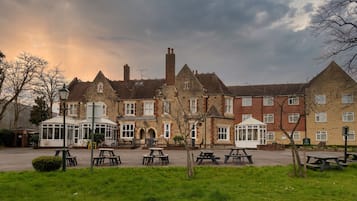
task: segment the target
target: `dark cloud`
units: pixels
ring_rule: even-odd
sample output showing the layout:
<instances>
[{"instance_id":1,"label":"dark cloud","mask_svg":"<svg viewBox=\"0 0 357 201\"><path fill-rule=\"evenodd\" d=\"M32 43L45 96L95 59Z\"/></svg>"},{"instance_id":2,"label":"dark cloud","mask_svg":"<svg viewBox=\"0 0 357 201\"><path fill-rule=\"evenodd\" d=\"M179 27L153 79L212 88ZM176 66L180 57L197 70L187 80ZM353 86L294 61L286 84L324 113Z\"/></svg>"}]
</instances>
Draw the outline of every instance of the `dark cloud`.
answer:
<instances>
[{"instance_id":1,"label":"dark cloud","mask_svg":"<svg viewBox=\"0 0 357 201\"><path fill-rule=\"evenodd\" d=\"M87 67L94 66L92 74L93 78L100 65L104 73L108 72L110 79L121 79L122 65L128 63L132 68L134 76L144 71L147 78L162 78L164 74L164 55L168 46L175 48L177 65L178 70L185 64L202 72L216 72L226 84L243 83L253 83L298 82L305 81L307 76L316 72L311 70L315 66L319 66L315 59L319 54L320 42L313 38L308 30L295 31L290 28L288 24L275 25L285 18L293 18L300 14L288 4L292 1L260 0L164 0L108 0L104 1L90 0L68 0L48 1L42 0L20 1L4 0L0 5L0 26L9 28L4 32L10 36L11 30L22 31L18 27L24 23L33 24L27 30L33 29L36 24L46 29L47 35L53 43L51 47L64 45L75 46L76 50L65 54L61 53L64 64L67 57L75 58L75 54L96 54L96 59L75 63ZM302 8L307 13L312 11L313 5L309 3ZM0 38L0 44L5 40ZM87 58L82 56L78 58Z\"/></svg>"}]
</instances>

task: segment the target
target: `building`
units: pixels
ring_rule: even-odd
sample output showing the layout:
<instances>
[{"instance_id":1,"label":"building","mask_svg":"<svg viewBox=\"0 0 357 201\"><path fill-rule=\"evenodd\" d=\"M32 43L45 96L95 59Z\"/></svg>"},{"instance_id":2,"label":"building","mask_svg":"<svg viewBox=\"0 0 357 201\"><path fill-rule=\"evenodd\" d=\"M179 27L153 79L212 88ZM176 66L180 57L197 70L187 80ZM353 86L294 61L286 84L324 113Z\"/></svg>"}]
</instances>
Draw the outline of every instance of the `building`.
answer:
<instances>
[{"instance_id":1,"label":"building","mask_svg":"<svg viewBox=\"0 0 357 201\"><path fill-rule=\"evenodd\" d=\"M67 146L85 147L89 140L91 131L104 134L105 138L104 144L110 146L125 143L147 146L155 144L162 146L169 146L176 143L176 136L184 136L190 145L203 147L236 146L255 148L259 145L274 143L289 144L289 140L284 133L289 134L293 133L293 137L296 144L301 144L308 138L313 145L322 142L333 145L340 145L344 143L341 133L342 126L349 126L350 130L349 140L351 144L356 145L354 115L356 111L355 95L356 91L356 82L334 62L308 83L235 86L227 87L215 73L200 73L185 64L176 75L175 56L173 49L168 48L165 65L165 79L144 79L136 80L130 79L130 67L126 64L123 68L124 80L110 80L100 70L92 82L84 82L75 77L69 85L70 94L67 104L68 125L66 131ZM63 122L62 118L56 117L41 123L40 146L61 146Z\"/></svg>"},{"instance_id":2,"label":"building","mask_svg":"<svg viewBox=\"0 0 357 201\"><path fill-rule=\"evenodd\" d=\"M307 84L305 93L306 99L306 129L307 137L311 139L311 144L318 144L322 142L328 145L344 145L344 137L342 134L342 126L349 126L348 145L357 145L356 140L356 134L357 128L355 116L357 112L356 96L357 92L357 85L355 81L339 66L335 62L331 62L322 72L317 75Z\"/></svg>"},{"instance_id":3,"label":"building","mask_svg":"<svg viewBox=\"0 0 357 201\"><path fill-rule=\"evenodd\" d=\"M286 144L290 143L282 130L286 130L290 134L295 129L294 136L295 143L302 143L302 141L305 136L305 102L304 91L306 84L302 83L303 84L284 84L262 85L234 86L230 86L229 89L235 96L234 105L235 123L237 126L242 122L250 118L254 118L257 123L249 125L258 126L264 123L266 126L266 131L265 138L263 135L261 140L266 141L266 143L273 143L273 142ZM256 142L255 145L263 143Z\"/></svg>"}]
</instances>

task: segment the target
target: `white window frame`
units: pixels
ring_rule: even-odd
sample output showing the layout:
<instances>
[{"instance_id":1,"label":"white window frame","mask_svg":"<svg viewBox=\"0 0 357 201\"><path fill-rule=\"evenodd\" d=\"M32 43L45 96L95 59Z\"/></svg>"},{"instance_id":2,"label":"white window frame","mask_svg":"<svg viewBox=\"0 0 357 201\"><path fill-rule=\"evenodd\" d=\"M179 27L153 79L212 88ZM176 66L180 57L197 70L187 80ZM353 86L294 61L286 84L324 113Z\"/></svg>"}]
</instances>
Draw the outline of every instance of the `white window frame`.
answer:
<instances>
[{"instance_id":1,"label":"white window frame","mask_svg":"<svg viewBox=\"0 0 357 201\"><path fill-rule=\"evenodd\" d=\"M191 98L190 97L189 102L190 111L192 114L197 113L197 102L198 104L197 98Z\"/></svg>"},{"instance_id":2,"label":"white window frame","mask_svg":"<svg viewBox=\"0 0 357 201\"><path fill-rule=\"evenodd\" d=\"M225 100L225 113L228 114L233 114L233 98L231 97L226 97Z\"/></svg>"},{"instance_id":3,"label":"white window frame","mask_svg":"<svg viewBox=\"0 0 357 201\"><path fill-rule=\"evenodd\" d=\"M316 137L316 141L323 142L327 142L328 138L328 134L327 131L317 131L315 135ZM322 136L325 136L325 139L322 139Z\"/></svg>"},{"instance_id":4,"label":"white window frame","mask_svg":"<svg viewBox=\"0 0 357 201\"><path fill-rule=\"evenodd\" d=\"M104 86L102 82L99 82L97 85L97 93L103 93L104 89Z\"/></svg>"},{"instance_id":5,"label":"white window frame","mask_svg":"<svg viewBox=\"0 0 357 201\"><path fill-rule=\"evenodd\" d=\"M244 96L246 97L242 97L242 105L243 107L252 106L252 97L250 96Z\"/></svg>"},{"instance_id":6,"label":"white window frame","mask_svg":"<svg viewBox=\"0 0 357 201\"><path fill-rule=\"evenodd\" d=\"M170 102L168 100L164 100L163 103L163 114L170 114Z\"/></svg>"},{"instance_id":7,"label":"white window frame","mask_svg":"<svg viewBox=\"0 0 357 201\"><path fill-rule=\"evenodd\" d=\"M228 141L229 139L230 127L228 126L218 126L217 129L217 139L220 141Z\"/></svg>"},{"instance_id":8,"label":"white window frame","mask_svg":"<svg viewBox=\"0 0 357 201\"><path fill-rule=\"evenodd\" d=\"M272 113L268 113L270 114L263 114L263 122L266 123L274 123L274 114Z\"/></svg>"},{"instance_id":9,"label":"white window frame","mask_svg":"<svg viewBox=\"0 0 357 201\"><path fill-rule=\"evenodd\" d=\"M356 138L355 135L356 137L355 132L356 131L353 130L349 131L349 132L347 136L347 141L355 141ZM343 135L343 141L345 137Z\"/></svg>"},{"instance_id":10,"label":"white window frame","mask_svg":"<svg viewBox=\"0 0 357 201\"><path fill-rule=\"evenodd\" d=\"M354 120L354 112L343 112L342 117L342 121L345 122L353 122Z\"/></svg>"},{"instance_id":11,"label":"white window frame","mask_svg":"<svg viewBox=\"0 0 357 201\"><path fill-rule=\"evenodd\" d=\"M266 140L269 141L275 141L275 132L270 131L266 133Z\"/></svg>"},{"instance_id":12,"label":"white window frame","mask_svg":"<svg viewBox=\"0 0 357 201\"><path fill-rule=\"evenodd\" d=\"M135 112L136 106L135 102L124 102L125 117L126 116L135 116Z\"/></svg>"},{"instance_id":13,"label":"white window frame","mask_svg":"<svg viewBox=\"0 0 357 201\"><path fill-rule=\"evenodd\" d=\"M319 113L315 113L315 122L319 123L326 122L327 122L327 113L325 112L317 112Z\"/></svg>"},{"instance_id":14,"label":"white window frame","mask_svg":"<svg viewBox=\"0 0 357 201\"><path fill-rule=\"evenodd\" d=\"M341 98L341 100L342 104L348 104L353 103L353 94L343 94Z\"/></svg>"},{"instance_id":15,"label":"white window frame","mask_svg":"<svg viewBox=\"0 0 357 201\"><path fill-rule=\"evenodd\" d=\"M154 116L154 110L155 106L154 101L144 101L143 104L143 115L146 116Z\"/></svg>"},{"instance_id":16,"label":"white window frame","mask_svg":"<svg viewBox=\"0 0 357 201\"><path fill-rule=\"evenodd\" d=\"M323 105L326 104L326 95L324 94L317 94L319 95L315 95L315 104L319 105Z\"/></svg>"},{"instance_id":17,"label":"white window frame","mask_svg":"<svg viewBox=\"0 0 357 201\"><path fill-rule=\"evenodd\" d=\"M165 122L164 125L164 137L165 139L169 139L171 134L171 123L169 122Z\"/></svg>"},{"instance_id":18,"label":"white window frame","mask_svg":"<svg viewBox=\"0 0 357 201\"><path fill-rule=\"evenodd\" d=\"M292 136L294 140L300 140L301 139L300 134L300 132L298 131L294 131L293 134L293 136Z\"/></svg>"},{"instance_id":19,"label":"white window frame","mask_svg":"<svg viewBox=\"0 0 357 201\"><path fill-rule=\"evenodd\" d=\"M242 121L243 121L252 117L252 114L242 114Z\"/></svg>"},{"instance_id":20,"label":"white window frame","mask_svg":"<svg viewBox=\"0 0 357 201\"><path fill-rule=\"evenodd\" d=\"M274 104L274 97L272 96L264 96L263 99L263 106L273 106Z\"/></svg>"},{"instance_id":21,"label":"white window frame","mask_svg":"<svg viewBox=\"0 0 357 201\"><path fill-rule=\"evenodd\" d=\"M135 132L135 123L125 123L121 124L121 130L120 128L121 134L121 138L131 139L134 138Z\"/></svg>"},{"instance_id":22,"label":"white window frame","mask_svg":"<svg viewBox=\"0 0 357 201\"><path fill-rule=\"evenodd\" d=\"M78 112L78 104L74 103L69 103L67 107L68 107L68 116L77 116Z\"/></svg>"},{"instance_id":23,"label":"white window frame","mask_svg":"<svg viewBox=\"0 0 357 201\"><path fill-rule=\"evenodd\" d=\"M290 113L288 116L288 122L291 123L297 123L298 119L299 119L300 115L299 113Z\"/></svg>"},{"instance_id":24,"label":"white window frame","mask_svg":"<svg viewBox=\"0 0 357 201\"><path fill-rule=\"evenodd\" d=\"M297 96L292 96L288 97L288 105L299 105L299 97Z\"/></svg>"},{"instance_id":25,"label":"white window frame","mask_svg":"<svg viewBox=\"0 0 357 201\"><path fill-rule=\"evenodd\" d=\"M191 82L187 80L185 82L184 80L184 85L183 89L185 90L189 90L191 86Z\"/></svg>"}]
</instances>

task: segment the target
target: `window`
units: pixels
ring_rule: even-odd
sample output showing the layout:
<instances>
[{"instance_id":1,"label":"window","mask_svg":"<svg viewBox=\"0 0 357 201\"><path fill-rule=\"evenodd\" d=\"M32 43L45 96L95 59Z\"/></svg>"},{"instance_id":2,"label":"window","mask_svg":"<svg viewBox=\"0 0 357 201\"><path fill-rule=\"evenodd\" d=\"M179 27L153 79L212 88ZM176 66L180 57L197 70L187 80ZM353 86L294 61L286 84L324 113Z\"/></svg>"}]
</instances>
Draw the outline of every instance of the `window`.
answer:
<instances>
[{"instance_id":1,"label":"window","mask_svg":"<svg viewBox=\"0 0 357 201\"><path fill-rule=\"evenodd\" d=\"M97 93L103 93L103 87L104 89L103 84L102 82L101 82L99 82L97 86Z\"/></svg>"},{"instance_id":2,"label":"window","mask_svg":"<svg viewBox=\"0 0 357 201\"><path fill-rule=\"evenodd\" d=\"M293 139L296 140L300 140L300 132L296 131L293 133Z\"/></svg>"},{"instance_id":3,"label":"window","mask_svg":"<svg viewBox=\"0 0 357 201\"><path fill-rule=\"evenodd\" d=\"M267 96L263 97L263 105L266 106L273 106L274 104L274 97L270 96Z\"/></svg>"},{"instance_id":4,"label":"window","mask_svg":"<svg viewBox=\"0 0 357 201\"><path fill-rule=\"evenodd\" d=\"M317 131L316 134L316 141L320 141L325 142L327 141L327 131Z\"/></svg>"},{"instance_id":5,"label":"window","mask_svg":"<svg viewBox=\"0 0 357 201\"><path fill-rule=\"evenodd\" d=\"M354 120L354 112L343 112L342 121L345 122L353 122Z\"/></svg>"},{"instance_id":6,"label":"window","mask_svg":"<svg viewBox=\"0 0 357 201\"><path fill-rule=\"evenodd\" d=\"M134 124L122 124L121 135L122 138L133 138L134 136Z\"/></svg>"},{"instance_id":7,"label":"window","mask_svg":"<svg viewBox=\"0 0 357 201\"><path fill-rule=\"evenodd\" d=\"M293 96L292 96L288 98L288 105L299 105L299 97Z\"/></svg>"},{"instance_id":8,"label":"window","mask_svg":"<svg viewBox=\"0 0 357 201\"><path fill-rule=\"evenodd\" d=\"M191 86L190 81L184 81L184 88L182 89L187 90L191 89L190 88L190 84Z\"/></svg>"},{"instance_id":9,"label":"window","mask_svg":"<svg viewBox=\"0 0 357 201\"><path fill-rule=\"evenodd\" d=\"M107 108L105 104L102 104L102 113L103 117L106 116L107 112Z\"/></svg>"},{"instance_id":10,"label":"window","mask_svg":"<svg viewBox=\"0 0 357 201\"><path fill-rule=\"evenodd\" d=\"M270 141L274 141L275 139L275 133L273 132L267 132L266 137L267 140Z\"/></svg>"},{"instance_id":11,"label":"window","mask_svg":"<svg viewBox=\"0 0 357 201\"><path fill-rule=\"evenodd\" d=\"M243 121L252 117L252 114L242 114L242 121Z\"/></svg>"},{"instance_id":12,"label":"window","mask_svg":"<svg viewBox=\"0 0 357 201\"><path fill-rule=\"evenodd\" d=\"M166 114L170 114L170 102L168 101L164 101L163 104L163 113Z\"/></svg>"},{"instance_id":13,"label":"window","mask_svg":"<svg viewBox=\"0 0 357 201\"><path fill-rule=\"evenodd\" d=\"M126 103L125 104L125 115L131 116L135 116L135 103L133 102L128 102Z\"/></svg>"},{"instance_id":14,"label":"window","mask_svg":"<svg viewBox=\"0 0 357 201\"><path fill-rule=\"evenodd\" d=\"M327 113L325 112L321 112L319 113L315 113L315 122L327 122Z\"/></svg>"},{"instance_id":15,"label":"window","mask_svg":"<svg viewBox=\"0 0 357 201\"><path fill-rule=\"evenodd\" d=\"M77 104L70 103L68 106L69 110L68 111L68 115L71 116L77 116Z\"/></svg>"},{"instance_id":16,"label":"window","mask_svg":"<svg viewBox=\"0 0 357 201\"><path fill-rule=\"evenodd\" d=\"M345 104L353 103L353 95L351 94L345 94L343 95L342 96L342 103Z\"/></svg>"},{"instance_id":17,"label":"window","mask_svg":"<svg viewBox=\"0 0 357 201\"><path fill-rule=\"evenodd\" d=\"M355 131L349 131L349 132L347 136L347 141L355 141ZM343 137L344 139L344 136Z\"/></svg>"},{"instance_id":18,"label":"window","mask_svg":"<svg viewBox=\"0 0 357 201\"><path fill-rule=\"evenodd\" d=\"M326 95L315 95L315 103L319 105L326 104Z\"/></svg>"},{"instance_id":19,"label":"window","mask_svg":"<svg viewBox=\"0 0 357 201\"><path fill-rule=\"evenodd\" d=\"M243 97L242 100L242 106L252 106L252 97L248 96L250 97Z\"/></svg>"},{"instance_id":20,"label":"window","mask_svg":"<svg viewBox=\"0 0 357 201\"><path fill-rule=\"evenodd\" d=\"M154 102L152 101L144 101L144 116L153 116L154 114Z\"/></svg>"},{"instance_id":21,"label":"window","mask_svg":"<svg viewBox=\"0 0 357 201\"><path fill-rule=\"evenodd\" d=\"M193 98L189 100L189 105L191 114L192 113L197 113L197 99Z\"/></svg>"},{"instance_id":22,"label":"window","mask_svg":"<svg viewBox=\"0 0 357 201\"><path fill-rule=\"evenodd\" d=\"M191 132L191 139L196 139L197 130L196 125L197 124L190 124Z\"/></svg>"},{"instance_id":23,"label":"window","mask_svg":"<svg viewBox=\"0 0 357 201\"><path fill-rule=\"evenodd\" d=\"M288 122L291 123L297 123L298 119L299 119L300 115L299 113L292 113L288 115Z\"/></svg>"},{"instance_id":24,"label":"window","mask_svg":"<svg viewBox=\"0 0 357 201\"><path fill-rule=\"evenodd\" d=\"M170 123L164 123L164 138L166 138L166 139L170 138Z\"/></svg>"},{"instance_id":25,"label":"window","mask_svg":"<svg viewBox=\"0 0 357 201\"><path fill-rule=\"evenodd\" d=\"M218 140L228 140L229 132L229 127L218 127Z\"/></svg>"},{"instance_id":26,"label":"window","mask_svg":"<svg viewBox=\"0 0 357 201\"><path fill-rule=\"evenodd\" d=\"M232 114L233 114L233 98L229 97L230 98L225 98L225 113Z\"/></svg>"},{"instance_id":27,"label":"window","mask_svg":"<svg viewBox=\"0 0 357 201\"><path fill-rule=\"evenodd\" d=\"M264 113L263 118L264 123L274 123L274 114L265 114Z\"/></svg>"}]
</instances>

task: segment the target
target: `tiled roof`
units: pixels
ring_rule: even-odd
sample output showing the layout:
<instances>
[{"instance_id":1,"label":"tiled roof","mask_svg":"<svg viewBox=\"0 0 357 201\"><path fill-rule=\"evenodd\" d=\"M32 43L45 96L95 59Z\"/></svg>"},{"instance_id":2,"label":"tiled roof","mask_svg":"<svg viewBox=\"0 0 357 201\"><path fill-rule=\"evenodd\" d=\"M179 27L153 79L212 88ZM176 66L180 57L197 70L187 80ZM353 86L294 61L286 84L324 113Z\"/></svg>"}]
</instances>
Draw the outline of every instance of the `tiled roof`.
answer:
<instances>
[{"instance_id":1,"label":"tiled roof","mask_svg":"<svg viewBox=\"0 0 357 201\"><path fill-rule=\"evenodd\" d=\"M208 73L204 74L195 74L195 75L200 82L207 91L208 94L222 94L222 93L227 95L231 94L230 90L227 87L218 77L215 73Z\"/></svg>"},{"instance_id":2,"label":"tiled roof","mask_svg":"<svg viewBox=\"0 0 357 201\"><path fill-rule=\"evenodd\" d=\"M110 83L115 91L117 92L119 98L124 99L139 99L152 98L156 95L156 90L160 88L165 82L165 80L163 79L153 79L149 80L131 80L126 82L124 81L110 81Z\"/></svg>"},{"instance_id":3,"label":"tiled roof","mask_svg":"<svg viewBox=\"0 0 357 201\"><path fill-rule=\"evenodd\" d=\"M90 86L93 83L91 82L82 82L76 78L70 83L68 88L70 92L69 94L68 101L85 101L85 99L84 95L86 91Z\"/></svg>"},{"instance_id":4,"label":"tiled roof","mask_svg":"<svg viewBox=\"0 0 357 201\"><path fill-rule=\"evenodd\" d=\"M307 84L305 83L298 83L294 84L279 84L261 85L257 85L237 86L229 86L228 89L236 96L267 96L286 95L291 95L295 94L297 95L301 94L304 94L304 91Z\"/></svg>"}]
</instances>

